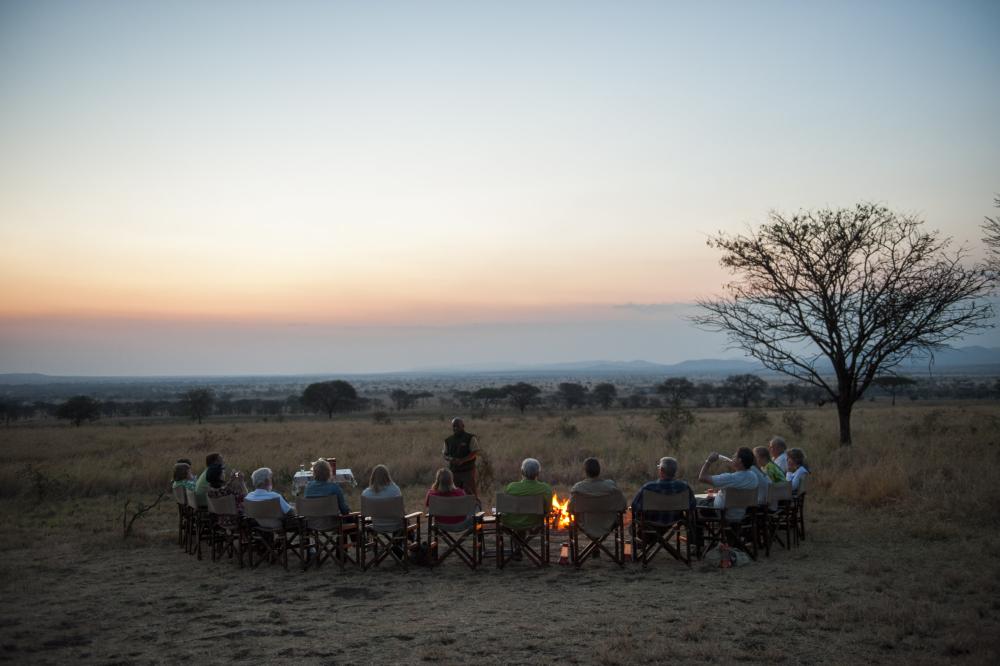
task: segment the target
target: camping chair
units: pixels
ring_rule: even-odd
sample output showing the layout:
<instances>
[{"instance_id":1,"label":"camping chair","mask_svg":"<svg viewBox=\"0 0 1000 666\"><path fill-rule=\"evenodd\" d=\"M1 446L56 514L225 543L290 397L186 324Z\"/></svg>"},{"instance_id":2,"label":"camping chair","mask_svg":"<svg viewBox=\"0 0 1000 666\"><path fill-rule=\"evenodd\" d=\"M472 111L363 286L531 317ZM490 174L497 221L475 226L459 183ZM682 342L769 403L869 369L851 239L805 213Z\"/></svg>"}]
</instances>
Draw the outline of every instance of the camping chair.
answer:
<instances>
[{"instance_id":1,"label":"camping chair","mask_svg":"<svg viewBox=\"0 0 1000 666\"><path fill-rule=\"evenodd\" d=\"M624 563L624 523L623 516L626 509L626 499L619 489L612 493L602 496L590 496L578 493L572 495L568 509L571 515L570 532L570 560L574 566L579 568L589 558L595 556L602 551L621 567ZM609 536L613 539L614 552L609 551L604 543ZM606 525L609 521L611 526L596 531L587 527L595 524ZM581 532L588 542L581 550L579 541Z\"/></svg>"},{"instance_id":2,"label":"camping chair","mask_svg":"<svg viewBox=\"0 0 1000 666\"><path fill-rule=\"evenodd\" d=\"M540 567L549 566L550 546L548 517L549 509L549 497L541 495L517 496L504 493L496 493L496 566L502 569L514 556L514 552L518 549L526 555L532 563ZM503 520L504 514L514 514L532 516L534 524L527 528L515 528L505 525ZM504 555L504 537L509 535L511 543L511 553ZM531 542L536 536L539 537L538 550L532 547Z\"/></svg>"},{"instance_id":3,"label":"camping chair","mask_svg":"<svg viewBox=\"0 0 1000 666\"><path fill-rule=\"evenodd\" d=\"M178 544L187 551L189 525L192 513L189 509L186 496L186 488L183 486L177 486L172 489L173 495L178 507Z\"/></svg>"},{"instance_id":4,"label":"camping chair","mask_svg":"<svg viewBox=\"0 0 1000 666\"><path fill-rule=\"evenodd\" d=\"M769 488L768 506L774 509L767 512L767 527L765 537L767 551L769 555L771 545L775 540L786 550L790 549L793 543L793 536L797 544L798 533L794 521L794 510L790 483L786 482L772 484ZM782 539L780 532L784 532L784 539Z\"/></svg>"},{"instance_id":5,"label":"camping chair","mask_svg":"<svg viewBox=\"0 0 1000 666\"><path fill-rule=\"evenodd\" d=\"M312 498L299 497L296 501L296 512L304 521L301 538L303 549L314 549L316 566L321 566L326 559L331 559L343 570L348 562L355 564L360 563L360 542L358 537L360 530L360 512L354 512L344 515L340 514L337 498L333 496ZM308 568L310 560L307 556L304 567ZM352 535L354 555L352 555Z\"/></svg>"},{"instance_id":6,"label":"camping chair","mask_svg":"<svg viewBox=\"0 0 1000 666\"><path fill-rule=\"evenodd\" d=\"M695 535L695 517L690 508L690 499L689 492L681 492L669 494L645 490L642 493L642 510L637 511L633 508L633 518L631 524L633 558L645 568L661 549L690 567L691 563L691 543ZM663 523L650 519L655 515L673 511L679 518L671 523ZM682 536L684 545L682 550Z\"/></svg>"},{"instance_id":7,"label":"camping chair","mask_svg":"<svg viewBox=\"0 0 1000 666\"><path fill-rule=\"evenodd\" d=\"M197 502L197 498L195 492L185 487L185 496L189 512L189 527L187 540L188 554L197 555L198 560L202 560L202 541L211 543L211 521L207 511L207 507L200 507Z\"/></svg>"},{"instance_id":8,"label":"camping chair","mask_svg":"<svg viewBox=\"0 0 1000 666\"><path fill-rule=\"evenodd\" d=\"M483 562L484 540L483 536L484 512L476 512L477 500L474 495L451 497L429 496L428 512L428 541L432 544L430 550L432 567L437 566L454 552L470 569L474 569ZM459 523L440 522L441 517L463 517L463 521ZM466 548L464 544L471 539L471 554ZM438 543L447 547L440 551L434 548Z\"/></svg>"},{"instance_id":9,"label":"camping chair","mask_svg":"<svg viewBox=\"0 0 1000 666\"><path fill-rule=\"evenodd\" d=\"M757 514L758 510L757 497L757 488L747 489L727 488L725 502L726 512L735 509L745 509L743 520L737 522L728 520L724 521L724 532L730 545L748 553L752 559L756 560L758 555L758 545L759 539Z\"/></svg>"},{"instance_id":10,"label":"camping chair","mask_svg":"<svg viewBox=\"0 0 1000 666\"><path fill-rule=\"evenodd\" d=\"M248 531L249 561L251 568L255 568L265 559L272 563L277 560L281 562L284 568L288 569L288 553L292 551L304 564L307 558L305 554L299 551L300 540L300 530L296 524L289 530L289 521L299 522L297 518L288 519L283 512L278 498L244 502L244 511L247 518L252 519ZM259 553L264 555L255 562L255 557Z\"/></svg>"},{"instance_id":11,"label":"camping chair","mask_svg":"<svg viewBox=\"0 0 1000 666\"><path fill-rule=\"evenodd\" d=\"M244 553L247 542L244 522L238 511L235 495L229 494L216 498L211 495L207 496L208 512L211 518L210 528L211 532L210 544L211 558L213 562L218 561L225 553L231 559L236 555L241 569L244 565Z\"/></svg>"},{"instance_id":12,"label":"camping chair","mask_svg":"<svg viewBox=\"0 0 1000 666\"><path fill-rule=\"evenodd\" d=\"M808 474L799 479L799 490L793 494L793 501L794 523L796 530L797 541L805 541L805 527L804 512L808 481Z\"/></svg>"},{"instance_id":13,"label":"camping chair","mask_svg":"<svg viewBox=\"0 0 1000 666\"><path fill-rule=\"evenodd\" d=\"M419 541L422 512L413 512L405 515L403 497L376 498L361 496L361 514L364 518L361 534L360 547L360 561L363 571L378 565L389 556L404 570L408 569L409 543ZM390 521L394 523L394 527L390 529L375 527L375 521ZM372 554L372 560L368 560L369 550Z\"/></svg>"}]
</instances>

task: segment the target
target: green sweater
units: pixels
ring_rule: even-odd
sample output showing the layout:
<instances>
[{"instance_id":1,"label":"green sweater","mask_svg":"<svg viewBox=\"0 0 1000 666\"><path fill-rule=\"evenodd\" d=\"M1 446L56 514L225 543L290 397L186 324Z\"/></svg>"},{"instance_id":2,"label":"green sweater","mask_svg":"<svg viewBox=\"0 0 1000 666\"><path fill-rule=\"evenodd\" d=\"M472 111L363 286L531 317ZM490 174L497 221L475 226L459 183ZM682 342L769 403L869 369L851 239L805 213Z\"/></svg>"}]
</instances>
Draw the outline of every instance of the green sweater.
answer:
<instances>
[{"instance_id":1,"label":"green sweater","mask_svg":"<svg viewBox=\"0 0 1000 666\"><path fill-rule=\"evenodd\" d=\"M549 484L535 480L523 479L522 480L510 483L505 487L504 492L510 495L525 496L543 495L546 499L546 507L551 504L553 491ZM539 516L528 514L507 514L501 517L504 525L516 529L526 529L539 526Z\"/></svg>"}]
</instances>

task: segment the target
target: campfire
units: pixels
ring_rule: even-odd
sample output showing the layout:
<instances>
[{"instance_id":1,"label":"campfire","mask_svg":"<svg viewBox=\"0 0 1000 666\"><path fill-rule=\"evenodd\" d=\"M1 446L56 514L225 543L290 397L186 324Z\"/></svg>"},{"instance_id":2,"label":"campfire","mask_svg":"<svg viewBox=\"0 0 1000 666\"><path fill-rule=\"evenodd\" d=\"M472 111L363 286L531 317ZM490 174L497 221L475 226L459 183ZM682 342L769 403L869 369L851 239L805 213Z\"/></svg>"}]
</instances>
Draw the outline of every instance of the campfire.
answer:
<instances>
[{"instance_id":1,"label":"campfire","mask_svg":"<svg viewBox=\"0 0 1000 666\"><path fill-rule=\"evenodd\" d=\"M560 500L557 495L553 494L550 516L550 528L564 530L569 529L571 523L571 519L568 508L570 500L568 497L564 500Z\"/></svg>"}]
</instances>

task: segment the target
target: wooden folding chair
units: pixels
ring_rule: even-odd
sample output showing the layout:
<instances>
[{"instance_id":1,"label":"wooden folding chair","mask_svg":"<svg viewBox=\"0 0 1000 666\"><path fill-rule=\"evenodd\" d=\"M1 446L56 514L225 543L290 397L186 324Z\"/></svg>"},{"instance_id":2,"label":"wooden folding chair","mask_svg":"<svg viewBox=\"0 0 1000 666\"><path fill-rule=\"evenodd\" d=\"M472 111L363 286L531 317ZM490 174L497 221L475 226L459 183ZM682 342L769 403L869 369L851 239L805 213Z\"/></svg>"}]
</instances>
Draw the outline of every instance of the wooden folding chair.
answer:
<instances>
[{"instance_id":1,"label":"wooden folding chair","mask_svg":"<svg viewBox=\"0 0 1000 666\"><path fill-rule=\"evenodd\" d=\"M405 513L403 497L379 498L361 496L361 513L364 518L362 526L360 559L363 571L379 564L389 556L404 570L408 570L409 544L419 542L420 537L422 512ZM387 529L374 526L376 521L393 521L394 527ZM369 550L372 554L372 560L368 560Z\"/></svg>"},{"instance_id":2,"label":"wooden folding chair","mask_svg":"<svg viewBox=\"0 0 1000 666\"><path fill-rule=\"evenodd\" d=\"M435 567L442 563L450 554L455 553L470 569L474 569L483 562L484 541L483 537L484 515L481 511L477 512L477 498L472 495L453 497L433 496L429 496L428 515L428 540L431 545L431 566ZM460 517L464 519L461 523L440 522L441 517ZM468 551L465 546L466 541L471 541L472 553Z\"/></svg>"},{"instance_id":3,"label":"wooden folding chair","mask_svg":"<svg viewBox=\"0 0 1000 666\"><path fill-rule=\"evenodd\" d=\"M191 512L188 507L186 495L186 488L183 486L177 486L172 489L173 495L178 508L178 544L187 552L188 534L190 527L189 523Z\"/></svg>"},{"instance_id":4,"label":"wooden folding chair","mask_svg":"<svg viewBox=\"0 0 1000 666\"><path fill-rule=\"evenodd\" d=\"M786 551L792 547L794 541L797 545L798 532L795 524L791 484L787 482L773 483L769 488L768 505L770 509L767 514L767 529L765 537L767 542L767 552L770 552L771 544L776 540Z\"/></svg>"},{"instance_id":5,"label":"wooden folding chair","mask_svg":"<svg viewBox=\"0 0 1000 666\"><path fill-rule=\"evenodd\" d=\"M298 538L301 532L298 519L293 517L289 518L283 512L278 498L244 502L244 511L247 518L253 521L248 523L248 533L249 565L255 569L265 558L271 563L279 560L287 571L288 565L288 553L293 553L304 563L307 558L306 552L300 552L301 539ZM262 554L260 558L255 561L255 555Z\"/></svg>"},{"instance_id":6,"label":"wooden folding chair","mask_svg":"<svg viewBox=\"0 0 1000 666\"><path fill-rule=\"evenodd\" d=\"M690 508L690 497L688 491L669 494L645 490L642 493L642 510L633 512L631 527L633 558L645 568L654 557L662 550L690 567L691 563L691 544L695 536L695 517ZM675 513L679 519L669 523L663 523L652 519L667 512Z\"/></svg>"},{"instance_id":7,"label":"wooden folding chair","mask_svg":"<svg viewBox=\"0 0 1000 666\"><path fill-rule=\"evenodd\" d=\"M209 514L211 519L211 537L210 541L211 559L214 563L226 555L231 559L236 554L240 568L244 568L244 554L247 544L247 539L244 521L237 508L236 498L233 494L217 497L207 496Z\"/></svg>"},{"instance_id":8,"label":"wooden folding chair","mask_svg":"<svg viewBox=\"0 0 1000 666\"><path fill-rule=\"evenodd\" d=\"M303 549L314 549L316 566L321 566L326 559L331 559L343 570L347 563L360 564L360 512L354 512L344 515L340 514L337 498L332 496L313 498L299 497L296 501L296 514L303 519L301 540ZM310 558L306 557L305 568L311 563Z\"/></svg>"},{"instance_id":9,"label":"wooden folding chair","mask_svg":"<svg viewBox=\"0 0 1000 666\"><path fill-rule=\"evenodd\" d=\"M185 496L190 512L187 546L187 552L197 556L198 561L202 559L202 542L211 543L211 521L206 508L198 505L196 494L192 489L184 488Z\"/></svg>"},{"instance_id":10,"label":"wooden folding chair","mask_svg":"<svg viewBox=\"0 0 1000 666\"><path fill-rule=\"evenodd\" d=\"M624 566L624 514L627 504L625 497L619 489L605 496L590 496L578 493L572 495L568 508L571 515L570 534L570 561L578 569L588 558L596 556L601 550L620 566ZM584 527L595 524L611 526L595 532ZM604 543L610 536L613 541L613 552L609 550ZM580 533L587 539L586 545L580 549Z\"/></svg>"},{"instance_id":11,"label":"wooden folding chair","mask_svg":"<svg viewBox=\"0 0 1000 666\"><path fill-rule=\"evenodd\" d=\"M797 537L797 541L805 541L805 525L804 512L808 481L808 474L799 479L799 490L793 494L793 503L794 521Z\"/></svg>"},{"instance_id":12,"label":"wooden folding chair","mask_svg":"<svg viewBox=\"0 0 1000 666\"><path fill-rule=\"evenodd\" d=\"M724 520L723 530L730 545L745 551L752 559L757 560L759 539L757 514L758 510L758 492L756 488L748 489L726 488L725 509L726 514L735 509L744 509L744 515L741 521Z\"/></svg>"},{"instance_id":13,"label":"wooden folding chair","mask_svg":"<svg viewBox=\"0 0 1000 666\"><path fill-rule=\"evenodd\" d=\"M541 495L518 496L501 493L496 494L496 563L498 568L502 569L513 559L515 551L523 553L535 566L544 567L549 565L550 545L548 518L550 507L550 497ZM533 525L527 528L512 528L503 523L504 514L528 515L533 517ZM511 553L504 554L504 537L510 537ZM540 539L537 550L530 544L536 536Z\"/></svg>"}]
</instances>

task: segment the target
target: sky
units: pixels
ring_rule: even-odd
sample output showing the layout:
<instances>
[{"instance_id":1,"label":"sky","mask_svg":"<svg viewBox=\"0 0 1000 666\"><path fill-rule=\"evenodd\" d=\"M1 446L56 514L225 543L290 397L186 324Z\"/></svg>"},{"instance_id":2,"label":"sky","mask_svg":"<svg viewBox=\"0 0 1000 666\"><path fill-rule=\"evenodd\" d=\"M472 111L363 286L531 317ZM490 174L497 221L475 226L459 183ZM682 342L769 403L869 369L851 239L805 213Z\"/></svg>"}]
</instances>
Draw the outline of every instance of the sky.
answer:
<instances>
[{"instance_id":1,"label":"sky","mask_svg":"<svg viewBox=\"0 0 1000 666\"><path fill-rule=\"evenodd\" d=\"M766 220L767 214L875 201L920 218L978 254L979 227L1000 190L1000 85L1000 4L993 2L470 3L466 2L0 2L0 372L101 375L374 372L447 365L641 359L659 362L734 356L722 338L695 330L687 320L696 299L719 295L727 277L706 239L718 231L737 233ZM961 343L1000 345L996 331Z\"/></svg>"}]
</instances>

